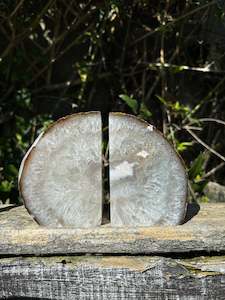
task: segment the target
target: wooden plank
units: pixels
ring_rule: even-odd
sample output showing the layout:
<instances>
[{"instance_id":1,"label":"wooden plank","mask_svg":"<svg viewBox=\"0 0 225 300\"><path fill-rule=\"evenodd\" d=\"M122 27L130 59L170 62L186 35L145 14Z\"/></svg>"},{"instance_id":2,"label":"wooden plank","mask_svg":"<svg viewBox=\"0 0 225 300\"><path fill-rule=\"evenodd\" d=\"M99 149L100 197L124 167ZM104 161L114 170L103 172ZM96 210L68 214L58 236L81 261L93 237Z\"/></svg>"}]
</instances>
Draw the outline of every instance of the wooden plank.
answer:
<instances>
[{"instance_id":1,"label":"wooden plank","mask_svg":"<svg viewBox=\"0 0 225 300\"><path fill-rule=\"evenodd\" d=\"M18 229L22 230L23 229L27 229L40 228L40 226L36 223L32 217L27 211L24 206L23 206L3 205L5 206L0 206L0 229L1 231L11 229Z\"/></svg>"},{"instance_id":2,"label":"wooden plank","mask_svg":"<svg viewBox=\"0 0 225 300\"><path fill-rule=\"evenodd\" d=\"M194 259L180 260L162 257L155 257L137 256L133 257L125 256L81 256L67 257L34 258L11 258L0 259L0 298L15 297L38 299L81 299L111 299L197 299L224 299L225 291L225 257L205 257Z\"/></svg>"},{"instance_id":3,"label":"wooden plank","mask_svg":"<svg viewBox=\"0 0 225 300\"><path fill-rule=\"evenodd\" d=\"M133 254L182 253L204 251L225 251L225 204L208 204L202 205L199 213L184 225L163 227L130 227L112 228L109 224L92 229L76 229L66 228L58 229L42 227L37 225L26 212L23 207L12 208L8 211L4 209L0 214L0 255L45 255L87 253L108 253Z\"/></svg>"}]
</instances>

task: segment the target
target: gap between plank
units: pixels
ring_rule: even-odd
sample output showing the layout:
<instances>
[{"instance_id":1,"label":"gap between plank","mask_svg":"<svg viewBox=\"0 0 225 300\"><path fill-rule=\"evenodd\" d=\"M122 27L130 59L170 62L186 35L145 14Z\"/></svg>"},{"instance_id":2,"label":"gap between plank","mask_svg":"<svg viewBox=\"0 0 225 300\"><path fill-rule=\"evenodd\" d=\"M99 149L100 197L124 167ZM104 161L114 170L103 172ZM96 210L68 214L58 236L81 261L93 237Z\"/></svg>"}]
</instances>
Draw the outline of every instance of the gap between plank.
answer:
<instances>
[{"instance_id":1,"label":"gap between plank","mask_svg":"<svg viewBox=\"0 0 225 300\"><path fill-rule=\"evenodd\" d=\"M0 254L0 259L18 257L67 257L86 256L107 257L119 257L123 256L134 257L162 257L174 259L189 259L203 257L224 257L225 255L225 251L217 251L196 250L192 251L184 252L162 253L153 253L149 254L141 253L102 253L88 252L82 253L84 252L78 253L65 253L43 254Z\"/></svg>"},{"instance_id":2,"label":"gap between plank","mask_svg":"<svg viewBox=\"0 0 225 300\"><path fill-rule=\"evenodd\" d=\"M102 190L103 200L102 221L102 225L110 222L110 190L109 171L109 126L108 122L109 118L108 114L102 114Z\"/></svg>"}]
</instances>

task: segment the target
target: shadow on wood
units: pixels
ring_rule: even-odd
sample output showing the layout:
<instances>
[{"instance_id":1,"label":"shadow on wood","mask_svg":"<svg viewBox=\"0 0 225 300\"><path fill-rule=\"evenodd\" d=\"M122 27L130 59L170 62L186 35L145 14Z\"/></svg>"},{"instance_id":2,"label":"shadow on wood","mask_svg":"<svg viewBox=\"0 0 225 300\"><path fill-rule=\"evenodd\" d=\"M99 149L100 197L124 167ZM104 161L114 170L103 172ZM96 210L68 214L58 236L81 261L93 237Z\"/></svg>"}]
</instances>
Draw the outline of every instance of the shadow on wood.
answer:
<instances>
[{"instance_id":1,"label":"shadow on wood","mask_svg":"<svg viewBox=\"0 0 225 300\"><path fill-rule=\"evenodd\" d=\"M183 224L187 223L189 221L195 216L197 215L200 210L200 208L199 204L195 203L188 203L187 208L186 214Z\"/></svg>"},{"instance_id":2,"label":"shadow on wood","mask_svg":"<svg viewBox=\"0 0 225 300\"><path fill-rule=\"evenodd\" d=\"M8 204L6 205L1 205L0 208L0 214L2 212L11 210L13 208L17 207L17 205L9 204L11 205Z\"/></svg>"}]
</instances>

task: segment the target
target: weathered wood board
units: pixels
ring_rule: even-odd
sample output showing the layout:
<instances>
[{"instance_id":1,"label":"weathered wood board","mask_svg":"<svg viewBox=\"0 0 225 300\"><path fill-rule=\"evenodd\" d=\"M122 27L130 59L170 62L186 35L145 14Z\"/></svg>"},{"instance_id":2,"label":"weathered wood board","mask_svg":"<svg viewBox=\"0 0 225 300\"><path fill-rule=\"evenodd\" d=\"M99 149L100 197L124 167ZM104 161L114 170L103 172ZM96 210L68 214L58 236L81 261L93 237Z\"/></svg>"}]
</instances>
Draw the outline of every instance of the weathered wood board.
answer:
<instances>
[{"instance_id":1,"label":"weathered wood board","mask_svg":"<svg viewBox=\"0 0 225 300\"><path fill-rule=\"evenodd\" d=\"M225 291L225 204L206 204L201 206L200 211L190 220L190 216L198 212L188 209L187 222L180 226L161 227L121 228L112 228L107 224L94 229L73 229L69 228L59 229L40 227L31 217L23 207L4 206L0 208L0 299L60 299L64 300L77 299L170 299L202 299L209 300L224 299ZM93 252L97 255L87 255Z\"/></svg>"},{"instance_id":2,"label":"weathered wood board","mask_svg":"<svg viewBox=\"0 0 225 300\"><path fill-rule=\"evenodd\" d=\"M0 209L0 255L46 255L87 253L130 254L162 254L183 253L205 251L225 251L225 204L220 203L218 204L202 204L199 213L186 223L179 226L153 227L127 227L113 228L108 224L92 229L79 229L63 228L58 229L41 227L34 222L23 207L9 208Z\"/></svg>"},{"instance_id":3,"label":"weathered wood board","mask_svg":"<svg viewBox=\"0 0 225 300\"><path fill-rule=\"evenodd\" d=\"M205 299L209 300L224 299L225 291L225 257L214 258L210 257L203 257L196 259L175 259L160 257L148 257L110 256L106 257L102 256L82 256L70 257L56 257L40 258L36 257L28 258L8 258L0 259L0 298L4 299L8 297L24 299L58 299L62 300L79 299L111 299L155 299Z\"/></svg>"}]
</instances>

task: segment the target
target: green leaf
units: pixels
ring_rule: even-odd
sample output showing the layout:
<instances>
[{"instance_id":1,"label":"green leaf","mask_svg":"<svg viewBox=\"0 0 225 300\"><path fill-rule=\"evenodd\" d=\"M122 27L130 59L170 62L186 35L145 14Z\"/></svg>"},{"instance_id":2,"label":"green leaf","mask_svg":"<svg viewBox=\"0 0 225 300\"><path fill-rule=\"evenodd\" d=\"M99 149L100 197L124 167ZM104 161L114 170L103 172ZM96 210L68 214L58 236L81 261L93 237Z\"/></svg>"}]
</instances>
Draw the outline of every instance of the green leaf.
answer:
<instances>
[{"instance_id":1,"label":"green leaf","mask_svg":"<svg viewBox=\"0 0 225 300\"><path fill-rule=\"evenodd\" d=\"M199 201L202 203L208 203L209 202L209 198L206 196L204 195L200 197Z\"/></svg>"},{"instance_id":2,"label":"green leaf","mask_svg":"<svg viewBox=\"0 0 225 300\"><path fill-rule=\"evenodd\" d=\"M147 119L152 116L152 114L144 103L141 103L140 112L139 116L142 118Z\"/></svg>"},{"instance_id":3,"label":"green leaf","mask_svg":"<svg viewBox=\"0 0 225 300\"><path fill-rule=\"evenodd\" d=\"M176 102L173 106L173 107L175 111L179 111L183 108L182 107L178 101L176 101Z\"/></svg>"},{"instance_id":4,"label":"green leaf","mask_svg":"<svg viewBox=\"0 0 225 300\"><path fill-rule=\"evenodd\" d=\"M171 108L175 111L178 112L183 112L188 113L190 112L190 108L189 107L182 104L178 101L176 101L175 104L171 104Z\"/></svg>"},{"instance_id":5,"label":"green leaf","mask_svg":"<svg viewBox=\"0 0 225 300\"><path fill-rule=\"evenodd\" d=\"M205 159L205 155L202 153L200 153L196 159L195 159L191 165L191 166L188 173L189 173L189 178L191 179L195 179L198 175L202 175L204 168L203 170L203 166Z\"/></svg>"},{"instance_id":6,"label":"green leaf","mask_svg":"<svg viewBox=\"0 0 225 300\"><path fill-rule=\"evenodd\" d=\"M5 173L10 175L11 176L18 176L18 170L15 165L11 164L8 164L5 168Z\"/></svg>"},{"instance_id":7,"label":"green leaf","mask_svg":"<svg viewBox=\"0 0 225 300\"><path fill-rule=\"evenodd\" d=\"M138 103L137 100L132 98L127 95L123 94L120 94L119 97L132 109L133 113L135 113L136 115L138 107Z\"/></svg>"},{"instance_id":8,"label":"green leaf","mask_svg":"<svg viewBox=\"0 0 225 300\"><path fill-rule=\"evenodd\" d=\"M193 142L180 142L182 143L178 143L177 147L177 151L180 152L184 151L185 150L189 147L193 145Z\"/></svg>"},{"instance_id":9,"label":"green leaf","mask_svg":"<svg viewBox=\"0 0 225 300\"><path fill-rule=\"evenodd\" d=\"M0 185L0 191L3 192L10 192L13 186L13 182L11 180L10 182L6 180L3 180Z\"/></svg>"},{"instance_id":10,"label":"green leaf","mask_svg":"<svg viewBox=\"0 0 225 300\"><path fill-rule=\"evenodd\" d=\"M54 122L53 120L49 119L50 120L43 121L43 125L42 126L41 131L44 131L48 129L50 125Z\"/></svg>"},{"instance_id":11,"label":"green leaf","mask_svg":"<svg viewBox=\"0 0 225 300\"><path fill-rule=\"evenodd\" d=\"M166 100L160 96L158 95L156 95L157 99L163 104L167 106L168 104Z\"/></svg>"},{"instance_id":12,"label":"green leaf","mask_svg":"<svg viewBox=\"0 0 225 300\"><path fill-rule=\"evenodd\" d=\"M198 193L202 193L207 183L207 181L200 181L198 182L192 182L191 186L192 186L193 191Z\"/></svg>"}]
</instances>

